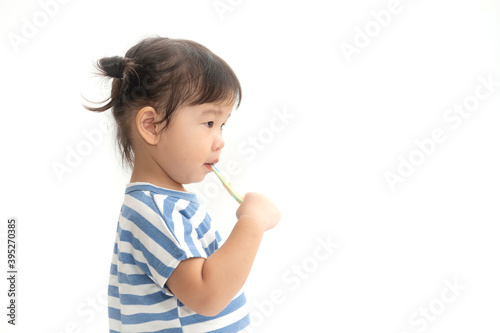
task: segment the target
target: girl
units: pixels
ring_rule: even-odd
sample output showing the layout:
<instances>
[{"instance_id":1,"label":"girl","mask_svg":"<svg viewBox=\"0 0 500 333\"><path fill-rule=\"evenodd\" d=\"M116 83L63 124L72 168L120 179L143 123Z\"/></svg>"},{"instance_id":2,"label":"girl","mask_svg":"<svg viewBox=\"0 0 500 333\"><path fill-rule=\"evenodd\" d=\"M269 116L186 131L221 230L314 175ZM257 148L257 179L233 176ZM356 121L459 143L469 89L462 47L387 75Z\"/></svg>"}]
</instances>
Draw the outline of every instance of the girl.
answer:
<instances>
[{"instance_id":1,"label":"girl","mask_svg":"<svg viewBox=\"0 0 500 333\"><path fill-rule=\"evenodd\" d=\"M119 217L109 282L108 301L110 332L239 332L249 324L245 294L240 291L248 275L264 232L274 227L279 221L280 213L273 203L261 194L247 193L236 214L238 220L226 242L220 247L221 237L211 224L211 219L200 205L195 194L185 190L184 184L199 182L212 170L211 163L217 163L224 145L221 131L234 107L238 108L241 98L241 89L238 79L226 62L201 45L191 41L157 37L146 39L131 48L124 57L101 58L97 63L101 74L113 78L111 95L104 106L86 108L100 113L111 108L117 124L117 139L124 163L132 169L131 181L126 187L124 200Z\"/></svg>"}]
</instances>

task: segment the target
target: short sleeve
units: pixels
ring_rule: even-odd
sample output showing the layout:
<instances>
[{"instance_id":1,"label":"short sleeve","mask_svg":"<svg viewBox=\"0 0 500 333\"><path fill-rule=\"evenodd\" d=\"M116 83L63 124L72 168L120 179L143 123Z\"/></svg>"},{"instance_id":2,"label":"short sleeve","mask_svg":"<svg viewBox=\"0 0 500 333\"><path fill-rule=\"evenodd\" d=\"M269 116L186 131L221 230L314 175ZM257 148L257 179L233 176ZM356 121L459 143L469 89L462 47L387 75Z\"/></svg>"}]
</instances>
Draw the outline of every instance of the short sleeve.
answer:
<instances>
[{"instance_id":1,"label":"short sleeve","mask_svg":"<svg viewBox=\"0 0 500 333\"><path fill-rule=\"evenodd\" d=\"M138 191L132 196L128 196L122 209L120 225L122 229L121 234L130 240L131 247L131 254L135 263L166 295L174 296L166 286L166 281L182 260L195 257L207 257L196 231L188 217L183 214L190 205L190 201L169 196Z\"/></svg>"}]
</instances>

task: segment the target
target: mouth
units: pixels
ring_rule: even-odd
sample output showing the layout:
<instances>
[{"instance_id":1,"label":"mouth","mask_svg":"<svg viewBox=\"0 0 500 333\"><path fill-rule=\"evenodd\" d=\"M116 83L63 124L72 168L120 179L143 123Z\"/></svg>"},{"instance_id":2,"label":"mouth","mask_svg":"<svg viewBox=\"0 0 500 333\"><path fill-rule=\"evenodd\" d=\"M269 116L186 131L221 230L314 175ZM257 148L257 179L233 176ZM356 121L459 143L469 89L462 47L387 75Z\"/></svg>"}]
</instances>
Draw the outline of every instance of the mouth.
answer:
<instances>
[{"instance_id":1,"label":"mouth","mask_svg":"<svg viewBox=\"0 0 500 333\"><path fill-rule=\"evenodd\" d=\"M214 164L218 163L219 160L218 159L211 162L207 163L204 163L204 167L205 166L211 171L213 171L212 164Z\"/></svg>"}]
</instances>

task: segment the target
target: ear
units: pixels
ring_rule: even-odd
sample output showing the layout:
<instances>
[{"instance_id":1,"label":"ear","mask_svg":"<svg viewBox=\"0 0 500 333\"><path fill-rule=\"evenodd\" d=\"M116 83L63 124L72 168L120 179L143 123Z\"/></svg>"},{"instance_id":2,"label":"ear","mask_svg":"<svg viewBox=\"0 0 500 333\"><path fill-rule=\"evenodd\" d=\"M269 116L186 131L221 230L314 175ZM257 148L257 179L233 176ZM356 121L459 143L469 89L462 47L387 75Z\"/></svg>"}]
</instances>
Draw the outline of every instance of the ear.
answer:
<instances>
[{"instance_id":1,"label":"ear","mask_svg":"<svg viewBox=\"0 0 500 333\"><path fill-rule=\"evenodd\" d=\"M147 143L151 145L155 145L159 142L160 138L158 134L159 132L159 124L154 124L155 121L158 120L159 116L155 109L148 106L149 107L144 107L137 113L136 118L136 127L138 131L141 136Z\"/></svg>"}]
</instances>

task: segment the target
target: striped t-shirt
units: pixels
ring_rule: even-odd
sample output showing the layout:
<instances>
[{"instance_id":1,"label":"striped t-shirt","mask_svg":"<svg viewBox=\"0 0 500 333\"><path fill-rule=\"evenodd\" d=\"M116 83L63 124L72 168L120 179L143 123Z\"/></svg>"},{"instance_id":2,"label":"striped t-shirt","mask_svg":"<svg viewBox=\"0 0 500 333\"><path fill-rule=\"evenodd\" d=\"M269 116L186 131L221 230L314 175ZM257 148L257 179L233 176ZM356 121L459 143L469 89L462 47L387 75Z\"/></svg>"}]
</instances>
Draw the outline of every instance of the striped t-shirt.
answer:
<instances>
[{"instance_id":1,"label":"striped t-shirt","mask_svg":"<svg viewBox=\"0 0 500 333\"><path fill-rule=\"evenodd\" d=\"M213 317L202 316L189 309L172 294L166 285L166 281L180 262L188 258L197 257L207 258L218 249L221 238L217 230L211 226L211 218L201 207L194 193L181 192L159 187L148 183L129 183L126 188L124 200L119 218L110 274L108 296L110 333L137 332L143 333L190 332L239 332L250 323L244 292L240 292L222 312Z\"/></svg>"}]
</instances>

